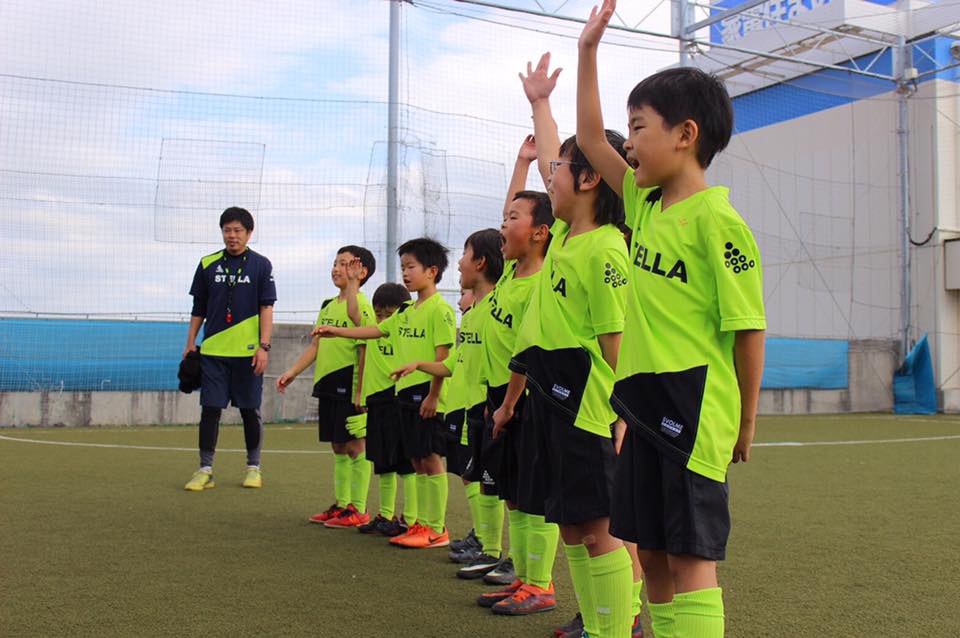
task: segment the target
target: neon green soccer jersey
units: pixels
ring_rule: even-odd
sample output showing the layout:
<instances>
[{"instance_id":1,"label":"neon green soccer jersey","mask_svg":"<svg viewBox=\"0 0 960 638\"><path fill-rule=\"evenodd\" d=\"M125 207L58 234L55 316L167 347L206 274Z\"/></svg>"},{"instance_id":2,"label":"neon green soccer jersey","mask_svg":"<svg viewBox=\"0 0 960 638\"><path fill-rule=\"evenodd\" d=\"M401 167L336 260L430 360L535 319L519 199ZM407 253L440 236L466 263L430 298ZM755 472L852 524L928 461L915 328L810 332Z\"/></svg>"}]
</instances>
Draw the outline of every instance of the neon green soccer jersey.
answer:
<instances>
[{"instance_id":1,"label":"neon green soccer jersey","mask_svg":"<svg viewBox=\"0 0 960 638\"><path fill-rule=\"evenodd\" d=\"M436 348L440 346L451 346L455 343L456 333L455 315L453 309L437 292L418 305L415 301L405 302L395 314L379 324L381 332L392 337L396 352L397 361L401 364L417 361L432 361L436 359ZM433 377L421 371L417 371L397 381L395 390L399 393L406 388L430 382ZM442 396L439 407L444 407Z\"/></svg>"},{"instance_id":2,"label":"neon green soccer jersey","mask_svg":"<svg viewBox=\"0 0 960 638\"><path fill-rule=\"evenodd\" d=\"M459 343L457 346L451 349L448 357L442 362L451 375L445 382L443 388L444 396L444 408L446 413L467 408L466 401L466 386L463 372L464 368L464 352Z\"/></svg>"},{"instance_id":3,"label":"neon green soccer jersey","mask_svg":"<svg viewBox=\"0 0 960 638\"><path fill-rule=\"evenodd\" d=\"M459 384L464 408L471 408L484 402L486 397L486 384L484 378L485 345L484 338L487 324L491 322L491 305L492 293L488 293L480 300L475 302L468 312L463 315L458 340L459 365L455 376L460 378Z\"/></svg>"},{"instance_id":4,"label":"neon green soccer jersey","mask_svg":"<svg viewBox=\"0 0 960 638\"><path fill-rule=\"evenodd\" d=\"M734 362L735 331L765 329L760 254L750 229L729 202L726 187L709 188L661 211L660 189L639 189L635 184L633 170L626 171L623 190L628 223L631 228L632 283L623 339L618 364L614 404L630 425L688 469L722 483L739 433L741 401Z\"/></svg>"},{"instance_id":5,"label":"neon green soccer jersey","mask_svg":"<svg viewBox=\"0 0 960 638\"><path fill-rule=\"evenodd\" d=\"M395 348L391 336L385 336L378 339L367 341L366 345L361 392L363 404L366 405L367 397L394 388L395 381L390 377L390 373L397 368L400 363L395 356Z\"/></svg>"},{"instance_id":6,"label":"neon green soccer jersey","mask_svg":"<svg viewBox=\"0 0 960 638\"><path fill-rule=\"evenodd\" d=\"M558 219L550 230L553 237L545 259L539 282L533 292L517 340L511 370L526 374L531 391L536 391L573 420L575 426L601 436L611 437L610 425L618 418L609 403L615 374L603 358L598 339L600 335L623 331L628 269L628 258L623 236L615 226L605 225L574 237L569 237L569 227Z\"/></svg>"},{"instance_id":7,"label":"neon green soccer jersey","mask_svg":"<svg viewBox=\"0 0 960 638\"><path fill-rule=\"evenodd\" d=\"M533 292L536 288L540 279L541 270L528 277L516 278L516 261L508 261L505 265L504 272L490 296L490 316L484 327L483 339L484 343L484 367L483 376L488 386L494 388L506 386L509 382L511 372L509 366L514 350L521 325Z\"/></svg>"},{"instance_id":8,"label":"neon green soccer jersey","mask_svg":"<svg viewBox=\"0 0 960 638\"><path fill-rule=\"evenodd\" d=\"M358 379L358 368L359 348L364 342L351 339L319 339L314 372L314 385L313 396L349 401L354 400ZM347 302L336 296L324 301L318 315L315 326L326 325L341 327L354 327L347 313ZM376 325L375 315L371 304L363 293L358 293L357 300L361 315L361 326Z\"/></svg>"}]
</instances>

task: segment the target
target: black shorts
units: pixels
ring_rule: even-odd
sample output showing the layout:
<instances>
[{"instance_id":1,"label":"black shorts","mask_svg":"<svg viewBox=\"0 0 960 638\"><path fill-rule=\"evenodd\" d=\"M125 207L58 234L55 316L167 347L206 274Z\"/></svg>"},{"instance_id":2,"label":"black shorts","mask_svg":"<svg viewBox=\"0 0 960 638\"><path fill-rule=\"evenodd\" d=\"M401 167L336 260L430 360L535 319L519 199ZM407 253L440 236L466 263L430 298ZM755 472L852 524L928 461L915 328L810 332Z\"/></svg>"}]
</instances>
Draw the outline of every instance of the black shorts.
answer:
<instances>
[{"instance_id":1,"label":"black shorts","mask_svg":"<svg viewBox=\"0 0 960 638\"><path fill-rule=\"evenodd\" d=\"M251 357L223 357L201 354L201 381L200 406L223 409L232 403L234 407L245 409L259 409L261 405L263 382L263 376L254 374Z\"/></svg>"},{"instance_id":2,"label":"black shorts","mask_svg":"<svg viewBox=\"0 0 960 638\"><path fill-rule=\"evenodd\" d=\"M435 454L443 456L446 450L445 428L442 416L438 415L425 420L421 418L419 412L421 403L429 391L429 382L403 389L397 395L399 411L402 444L404 456L409 459L423 459Z\"/></svg>"},{"instance_id":3,"label":"black shorts","mask_svg":"<svg viewBox=\"0 0 960 638\"><path fill-rule=\"evenodd\" d=\"M507 386L488 388L487 401L487 417L484 423L480 445L481 484L484 494L493 495L511 503L517 503L520 482L519 471L519 446L525 402L525 397L521 396L515 405L513 418L502 433L495 440L492 436L493 424L493 414L503 403Z\"/></svg>"},{"instance_id":4,"label":"black shorts","mask_svg":"<svg viewBox=\"0 0 960 638\"><path fill-rule=\"evenodd\" d=\"M485 490L483 480L482 446L485 437L484 432L486 426L482 408L478 415L474 412L468 411L465 422L465 426L468 431L468 441L467 460L462 477L466 480L472 482L481 482L481 489Z\"/></svg>"},{"instance_id":5,"label":"black shorts","mask_svg":"<svg viewBox=\"0 0 960 638\"><path fill-rule=\"evenodd\" d=\"M527 400L523 425L521 432L519 509L527 513L544 515L547 521L564 525L573 525L609 516L611 509L610 499L616 458L612 439L589 432L575 426L572 418L551 407L550 401L536 392L531 392Z\"/></svg>"},{"instance_id":6,"label":"black shorts","mask_svg":"<svg viewBox=\"0 0 960 638\"><path fill-rule=\"evenodd\" d=\"M461 444L461 440L465 424L466 410L458 409L444 415L444 430L445 436L447 473L463 477L469 458L469 447Z\"/></svg>"},{"instance_id":7,"label":"black shorts","mask_svg":"<svg viewBox=\"0 0 960 638\"><path fill-rule=\"evenodd\" d=\"M655 446L632 428L628 428L617 462L613 495L613 513L611 517L611 533L620 539L636 543L640 550L663 550L671 554L688 554L715 561L723 560L730 529L727 482L721 483L695 473L666 456Z\"/></svg>"},{"instance_id":8,"label":"black shorts","mask_svg":"<svg viewBox=\"0 0 960 638\"><path fill-rule=\"evenodd\" d=\"M399 408L392 388L367 396L367 420L366 457L373 463L374 473L379 475L394 472L401 474L408 474L414 472L409 460L404 456L402 448L399 421Z\"/></svg>"},{"instance_id":9,"label":"black shorts","mask_svg":"<svg viewBox=\"0 0 960 638\"><path fill-rule=\"evenodd\" d=\"M320 441L340 444L355 440L354 436L346 430L346 419L359 413L352 402L325 397L321 397L318 401L318 433Z\"/></svg>"}]
</instances>

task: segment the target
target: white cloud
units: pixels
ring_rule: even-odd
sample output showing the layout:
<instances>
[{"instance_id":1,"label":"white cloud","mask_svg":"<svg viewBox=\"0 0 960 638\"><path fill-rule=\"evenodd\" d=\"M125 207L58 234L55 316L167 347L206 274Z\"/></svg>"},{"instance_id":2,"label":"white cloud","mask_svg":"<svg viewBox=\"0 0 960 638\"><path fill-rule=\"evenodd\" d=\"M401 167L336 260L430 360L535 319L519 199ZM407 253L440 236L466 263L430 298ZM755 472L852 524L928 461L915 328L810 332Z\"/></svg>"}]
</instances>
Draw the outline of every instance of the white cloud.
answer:
<instances>
[{"instance_id":1,"label":"white cloud","mask_svg":"<svg viewBox=\"0 0 960 638\"><path fill-rule=\"evenodd\" d=\"M335 103L324 99L386 100L388 4L379 0L343 2L307 0L281 3L172 0L168 3L7 0L0 23L0 165L0 237L11 238L0 260L1 277L16 289L0 311L30 309L49 312L183 312L190 307L186 291L199 256L217 249L216 206L184 217L181 243L154 242L154 200L161 141L173 138L257 143L265 146L255 249L272 258L282 293L279 309L302 309L333 293L327 272L337 246L363 241L382 249L385 240L382 191L386 108L381 104ZM530 115L515 73L548 48L565 70L553 104L563 130L573 130L574 40L441 16L404 5L403 100L417 107L404 111L403 137L412 144L403 155L404 236L423 232L424 185L448 189L454 215L448 236L456 246L468 230L496 222L507 176ZM621 127L625 94L636 80L669 60L612 46L601 53L604 99L610 125ZM183 174L203 174L212 159L201 152L181 158ZM454 155L448 162L421 162L417 145ZM249 174L226 164L217 175L222 181L249 179ZM203 203L211 193L199 182L190 186ZM293 99L240 98L218 92ZM444 228L443 220L433 218L427 227ZM157 89L141 91L89 83ZM423 109L447 111L457 115L434 115ZM372 292L386 268L367 286ZM24 80L9 76L44 78L57 81Z\"/></svg>"}]
</instances>

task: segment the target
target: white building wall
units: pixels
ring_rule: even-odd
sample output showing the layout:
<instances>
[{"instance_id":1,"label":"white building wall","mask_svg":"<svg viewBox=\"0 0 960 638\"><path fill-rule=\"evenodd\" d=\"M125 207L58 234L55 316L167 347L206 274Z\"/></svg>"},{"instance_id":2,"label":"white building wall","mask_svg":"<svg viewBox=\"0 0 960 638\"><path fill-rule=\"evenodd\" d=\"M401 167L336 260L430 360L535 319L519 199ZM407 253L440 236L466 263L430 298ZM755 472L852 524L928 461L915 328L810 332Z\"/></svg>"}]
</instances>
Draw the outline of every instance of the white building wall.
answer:
<instances>
[{"instance_id":1,"label":"white building wall","mask_svg":"<svg viewBox=\"0 0 960 638\"><path fill-rule=\"evenodd\" d=\"M764 260L765 294L769 335L800 338L895 341L899 338L901 293L900 268L899 179L896 94L892 92L735 135L728 149L715 160L707 176L710 182L730 186L732 202L754 230ZM912 317L911 340L928 334L943 410L960 410L960 291L945 290L942 240L960 237L960 180L956 179L960 158L960 87L953 82L934 81L921 84L910 102L911 236L919 243L933 228L939 229L925 246L911 247ZM889 366L878 364L872 374L889 384Z\"/></svg>"}]
</instances>

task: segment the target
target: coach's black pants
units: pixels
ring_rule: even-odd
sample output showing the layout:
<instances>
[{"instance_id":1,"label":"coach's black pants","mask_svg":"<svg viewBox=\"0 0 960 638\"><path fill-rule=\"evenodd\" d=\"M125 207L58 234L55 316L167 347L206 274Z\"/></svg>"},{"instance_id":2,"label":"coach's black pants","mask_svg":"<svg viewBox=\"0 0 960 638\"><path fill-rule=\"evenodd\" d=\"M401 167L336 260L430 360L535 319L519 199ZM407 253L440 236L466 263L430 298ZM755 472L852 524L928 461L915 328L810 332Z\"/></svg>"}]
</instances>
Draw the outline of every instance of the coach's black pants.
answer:
<instances>
[{"instance_id":1,"label":"coach's black pants","mask_svg":"<svg viewBox=\"0 0 960 638\"><path fill-rule=\"evenodd\" d=\"M203 406L201 410L201 416L199 428L199 443L201 467L212 466L219 432L219 426L222 410L217 408ZM263 423L259 408L239 408L243 423L248 465L259 465L260 461L263 432Z\"/></svg>"}]
</instances>

